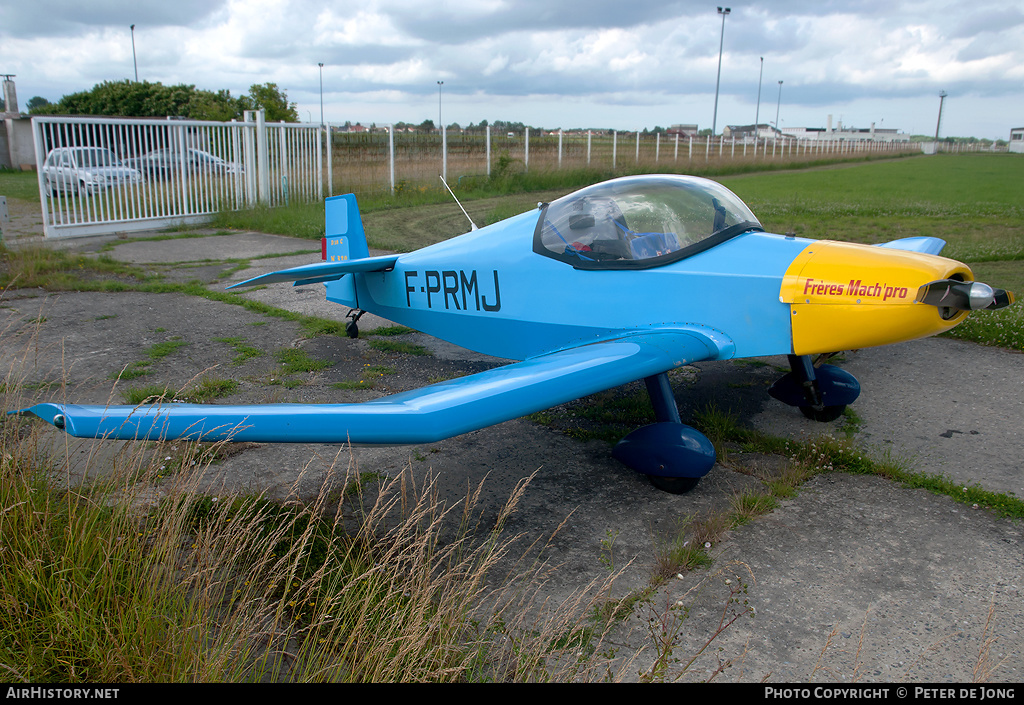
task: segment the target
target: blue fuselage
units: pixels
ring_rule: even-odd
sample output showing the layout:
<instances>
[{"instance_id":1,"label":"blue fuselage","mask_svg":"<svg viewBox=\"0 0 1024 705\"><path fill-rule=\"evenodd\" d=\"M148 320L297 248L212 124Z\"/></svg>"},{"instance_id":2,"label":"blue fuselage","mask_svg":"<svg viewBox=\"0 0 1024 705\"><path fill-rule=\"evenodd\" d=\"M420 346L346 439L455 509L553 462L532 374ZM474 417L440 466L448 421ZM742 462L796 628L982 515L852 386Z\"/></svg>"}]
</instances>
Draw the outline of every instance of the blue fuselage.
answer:
<instances>
[{"instance_id":1,"label":"blue fuselage","mask_svg":"<svg viewBox=\"0 0 1024 705\"><path fill-rule=\"evenodd\" d=\"M533 211L400 257L391 271L360 274L355 281L358 307L477 352L520 361L544 353L617 337L628 331L701 326L728 333L737 357L787 353L792 350L789 307L778 300L782 277L796 256L808 246L807 240L757 232L744 233L709 250L664 266L635 270L583 270L534 251L533 242L539 211ZM343 291L351 291L352 281L327 282L327 299L350 303Z\"/></svg>"}]
</instances>

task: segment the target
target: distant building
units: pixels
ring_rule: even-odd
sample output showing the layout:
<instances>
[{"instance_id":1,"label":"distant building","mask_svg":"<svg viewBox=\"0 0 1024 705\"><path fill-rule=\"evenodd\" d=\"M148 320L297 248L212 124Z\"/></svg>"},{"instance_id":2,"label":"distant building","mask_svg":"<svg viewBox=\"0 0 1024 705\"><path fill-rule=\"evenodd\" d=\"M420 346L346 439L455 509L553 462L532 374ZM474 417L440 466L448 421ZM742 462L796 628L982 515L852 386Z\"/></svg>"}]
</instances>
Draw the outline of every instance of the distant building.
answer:
<instances>
[{"instance_id":1,"label":"distant building","mask_svg":"<svg viewBox=\"0 0 1024 705\"><path fill-rule=\"evenodd\" d=\"M874 124L869 128L844 128L841 122L833 129L830 115L827 127L787 127L780 130L771 124L729 125L723 129L723 138L747 142L769 140L830 141L841 141L910 142L910 136L893 129L878 129Z\"/></svg>"},{"instance_id":2,"label":"distant building","mask_svg":"<svg viewBox=\"0 0 1024 705\"><path fill-rule=\"evenodd\" d=\"M895 142L910 142L910 136L896 129L884 128L877 128L873 122L870 128L845 128L840 121L838 128L834 129L783 128L783 132L802 139L814 139L848 141Z\"/></svg>"},{"instance_id":3,"label":"distant building","mask_svg":"<svg viewBox=\"0 0 1024 705\"><path fill-rule=\"evenodd\" d=\"M677 124L669 127L665 132L666 135L673 136L678 135L681 137L696 137L698 133L698 124Z\"/></svg>"},{"instance_id":4,"label":"distant building","mask_svg":"<svg viewBox=\"0 0 1024 705\"><path fill-rule=\"evenodd\" d=\"M1024 153L1024 127L1011 128L1008 151L1018 153Z\"/></svg>"},{"instance_id":5,"label":"distant building","mask_svg":"<svg viewBox=\"0 0 1024 705\"><path fill-rule=\"evenodd\" d=\"M752 142L756 140L761 141L767 139L773 139L785 138L785 135L781 134L772 126L768 124L737 125L727 125L723 130L723 138L728 139L734 139L741 141Z\"/></svg>"}]
</instances>

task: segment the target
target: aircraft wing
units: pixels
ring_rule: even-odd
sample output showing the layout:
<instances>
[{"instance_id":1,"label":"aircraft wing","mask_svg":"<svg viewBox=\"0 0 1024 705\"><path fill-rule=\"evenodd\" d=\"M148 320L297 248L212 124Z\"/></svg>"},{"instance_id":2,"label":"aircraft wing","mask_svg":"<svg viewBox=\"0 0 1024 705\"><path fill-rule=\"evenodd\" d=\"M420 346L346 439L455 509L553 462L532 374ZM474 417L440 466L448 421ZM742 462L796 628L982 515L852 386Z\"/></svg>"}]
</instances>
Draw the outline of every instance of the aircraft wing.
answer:
<instances>
[{"instance_id":1,"label":"aircraft wing","mask_svg":"<svg viewBox=\"0 0 1024 705\"><path fill-rule=\"evenodd\" d=\"M617 339L584 345L364 403L316 404L202 405L166 403L140 406L95 406L43 403L14 413L36 415L75 437L150 440L186 439L207 441L302 442L373 444L408 444L432 442L475 430L666 371L699 360L732 356L732 343L725 335L700 326L675 330L629 334Z\"/></svg>"},{"instance_id":2,"label":"aircraft wing","mask_svg":"<svg viewBox=\"0 0 1024 705\"><path fill-rule=\"evenodd\" d=\"M946 245L945 241L938 238L926 236L915 236L913 237L903 238L877 245L878 247L916 252L925 254L938 255Z\"/></svg>"},{"instance_id":3,"label":"aircraft wing","mask_svg":"<svg viewBox=\"0 0 1024 705\"><path fill-rule=\"evenodd\" d=\"M399 256L398 254L331 262L319 262L269 273L226 287L226 289L284 282L294 282L299 285L336 280L348 273L384 271L392 269Z\"/></svg>"}]
</instances>

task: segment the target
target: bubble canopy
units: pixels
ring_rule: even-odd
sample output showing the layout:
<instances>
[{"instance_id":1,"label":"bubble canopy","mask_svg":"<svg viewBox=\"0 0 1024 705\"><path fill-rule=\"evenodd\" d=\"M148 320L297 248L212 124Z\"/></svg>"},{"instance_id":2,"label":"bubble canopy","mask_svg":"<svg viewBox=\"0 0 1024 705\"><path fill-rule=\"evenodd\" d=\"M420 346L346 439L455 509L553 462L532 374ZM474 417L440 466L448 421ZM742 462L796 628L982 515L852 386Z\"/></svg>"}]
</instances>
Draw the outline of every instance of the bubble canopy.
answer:
<instances>
[{"instance_id":1,"label":"bubble canopy","mask_svg":"<svg viewBox=\"0 0 1024 705\"><path fill-rule=\"evenodd\" d=\"M661 266L696 254L744 232L763 229L756 217L736 195L718 183L703 178L674 175L642 175L616 179L582 189L543 206L534 239L534 251L583 269L639 269Z\"/></svg>"}]
</instances>

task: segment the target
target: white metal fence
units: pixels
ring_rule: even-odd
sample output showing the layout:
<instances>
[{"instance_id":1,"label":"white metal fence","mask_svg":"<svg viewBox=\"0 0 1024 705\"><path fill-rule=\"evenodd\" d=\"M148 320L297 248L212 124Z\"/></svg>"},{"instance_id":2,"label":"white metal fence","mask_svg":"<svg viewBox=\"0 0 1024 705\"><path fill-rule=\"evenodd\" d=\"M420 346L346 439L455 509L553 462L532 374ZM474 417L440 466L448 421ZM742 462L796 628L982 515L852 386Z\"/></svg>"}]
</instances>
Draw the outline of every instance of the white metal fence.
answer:
<instances>
[{"instance_id":1,"label":"white metal fence","mask_svg":"<svg viewBox=\"0 0 1024 705\"><path fill-rule=\"evenodd\" d=\"M516 132L494 131L489 126L476 131L394 133L387 129L350 133L330 133L331 149L328 182L334 192L396 190L410 186L438 186L438 173L453 184L460 178L493 175L494 169L522 171L588 168L626 172L638 169L694 170L736 162L786 162L861 158L869 154L892 155L921 152L920 145L906 141L834 139L797 139L783 135L747 139L638 132L596 131L536 131L528 128Z\"/></svg>"},{"instance_id":2,"label":"white metal fence","mask_svg":"<svg viewBox=\"0 0 1024 705\"><path fill-rule=\"evenodd\" d=\"M699 168L710 163L858 158L868 153L898 154L922 150L921 145L904 142L777 138L741 140L720 137L581 131L544 133L492 131L490 127L475 133L397 133L393 130L356 134L337 133L313 124L265 123L262 111L248 111L242 120L223 123L185 120L39 116L32 118L45 236L61 237L162 228L207 220L218 211L323 199L326 193L391 190L416 183L436 187L439 172L448 180L492 175L492 168L538 170L589 167L615 171Z\"/></svg>"},{"instance_id":3,"label":"white metal fence","mask_svg":"<svg viewBox=\"0 0 1024 705\"><path fill-rule=\"evenodd\" d=\"M320 126L264 122L262 111L246 112L244 120L222 123L204 121L81 117L34 117L32 122L45 236L63 237L158 228L203 221L220 210L231 210L261 204L272 206L295 200L323 199L323 141Z\"/></svg>"}]
</instances>

